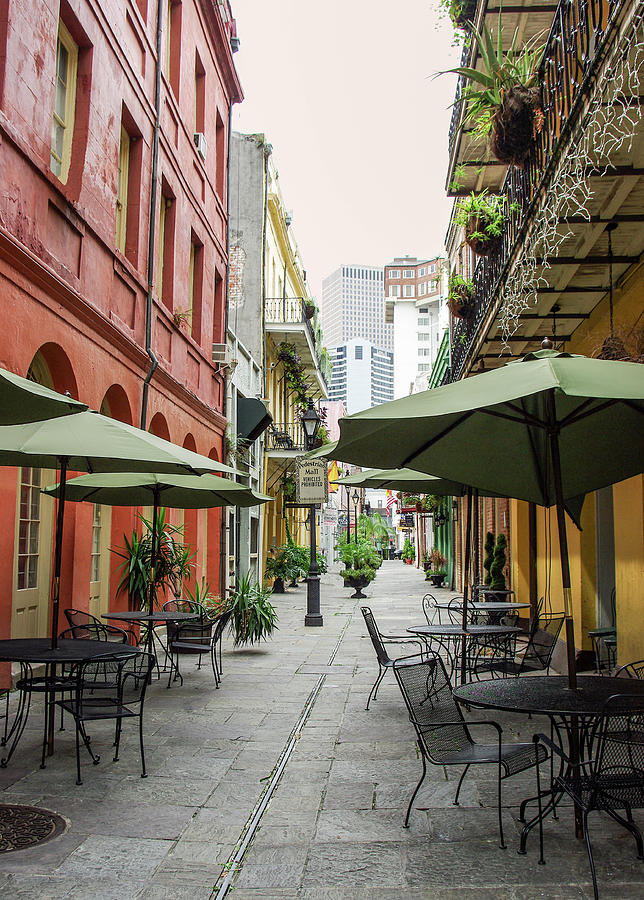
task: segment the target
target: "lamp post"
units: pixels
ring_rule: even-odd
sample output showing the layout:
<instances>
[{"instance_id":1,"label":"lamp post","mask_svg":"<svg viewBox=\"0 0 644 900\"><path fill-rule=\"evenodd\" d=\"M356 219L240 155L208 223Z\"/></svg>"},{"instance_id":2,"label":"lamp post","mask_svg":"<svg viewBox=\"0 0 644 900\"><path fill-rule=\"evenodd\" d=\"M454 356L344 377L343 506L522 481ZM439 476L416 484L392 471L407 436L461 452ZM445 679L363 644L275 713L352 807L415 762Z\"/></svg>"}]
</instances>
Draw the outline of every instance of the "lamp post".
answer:
<instances>
[{"instance_id":1,"label":"lamp post","mask_svg":"<svg viewBox=\"0 0 644 900\"><path fill-rule=\"evenodd\" d=\"M360 496L356 488L353 493L352 498L354 505L354 542L357 543L358 535L358 505L360 498Z\"/></svg>"},{"instance_id":2,"label":"lamp post","mask_svg":"<svg viewBox=\"0 0 644 900\"><path fill-rule=\"evenodd\" d=\"M323 618L320 611L320 578L317 564L316 543L316 504L311 504L309 508L310 542L310 558L309 571L307 579L307 611L305 617L305 626L323 626ZM320 422L320 417L309 397L308 406L301 419L305 435L307 452L312 450Z\"/></svg>"},{"instance_id":3,"label":"lamp post","mask_svg":"<svg viewBox=\"0 0 644 900\"><path fill-rule=\"evenodd\" d=\"M351 522L350 499L350 485L345 485L346 494L347 510L347 543L351 543ZM346 468L344 475L345 478L349 477L350 471Z\"/></svg>"}]
</instances>

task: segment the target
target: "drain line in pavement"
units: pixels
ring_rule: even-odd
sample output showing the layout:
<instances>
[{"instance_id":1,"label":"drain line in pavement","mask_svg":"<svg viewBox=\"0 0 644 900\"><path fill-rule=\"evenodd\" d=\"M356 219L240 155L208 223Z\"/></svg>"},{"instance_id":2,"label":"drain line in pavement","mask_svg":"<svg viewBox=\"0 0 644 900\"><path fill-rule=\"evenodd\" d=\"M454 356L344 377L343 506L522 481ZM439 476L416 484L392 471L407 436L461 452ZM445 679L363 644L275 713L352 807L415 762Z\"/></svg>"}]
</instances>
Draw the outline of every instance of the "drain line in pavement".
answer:
<instances>
[{"instance_id":1,"label":"drain line in pavement","mask_svg":"<svg viewBox=\"0 0 644 900\"><path fill-rule=\"evenodd\" d=\"M212 896L213 900L223 900L233 885L235 879L241 870L243 859L283 773L326 678L327 674L321 674L318 679L306 702L298 721L294 727L264 790L248 820L242 839L233 854L223 868L228 872L223 882ZM350 613L337 641L326 665L332 665L354 614Z\"/></svg>"}]
</instances>

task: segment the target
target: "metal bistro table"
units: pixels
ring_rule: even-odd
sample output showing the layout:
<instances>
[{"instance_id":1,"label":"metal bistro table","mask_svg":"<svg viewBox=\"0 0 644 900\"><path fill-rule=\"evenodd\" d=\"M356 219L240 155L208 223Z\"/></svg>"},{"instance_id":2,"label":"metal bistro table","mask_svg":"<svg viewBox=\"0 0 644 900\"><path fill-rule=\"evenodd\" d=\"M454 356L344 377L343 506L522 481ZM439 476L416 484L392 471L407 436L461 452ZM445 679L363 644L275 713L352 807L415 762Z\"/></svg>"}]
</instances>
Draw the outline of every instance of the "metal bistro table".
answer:
<instances>
[{"instance_id":1,"label":"metal bistro table","mask_svg":"<svg viewBox=\"0 0 644 900\"><path fill-rule=\"evenodd\" d=\"M432 641L444 649L447 655L450 668L450 678L452 678L460 657L460 645L462 640L473 639L474 642L486 643L492 648L507 645L507 639L522 633L522 629L516 626L494 625L470 625L464 630L461 625L452 624L450 625L428 625L410 626L407 631Z\"/></svg>"},{"instance_id":2,"label":"metal bistro table","mask_svg":"<svg viewBox=\"0 0 644 900\"><path fill-rule=\"evenodd\" d=\"M156 635L155 625L170 622L194 621L200 618L199 613L161 611L150 613L142 611L123 611L103 614L102 618L109 620L117 620L147 625L147 632L145 640L148 652L157 660L157 669L160 669L158 662L158 657L155 651L155 637L158 644L162 649L171 674L167 686L171 687L172 673L176 669L175 679L178 676L182 685L183 679L166 647ZM164 665L163 672L167 671Z\"/></svg>"},{"instance_id":3,"label":"metal bistro table","mask_svg":"<svg viewBox=\"0 0 644 900\"><path fill-rule=\"evenodd\" d=\"M504 615L520 610L530 608L530 603L517 603L501 601L477 602L468 601L468 609L476 613L484 613L489 614L489 623L496 625L501 624L501 620ZM440 601L435 604L435 607L440 610L462 612L463 606L463 601Z\"/></svg>"},{"instance_id":4,"label":"metal bistro table","mask_svg":"<svg viewBox=\"0 0 644 900\"><path fill-rule=\"evenodd\" d=\"M623 693L641 695L644 700L644 680L591 676L578 676L577 681L577 690L570 690L566 676L529 676L519 678L497 679L470 683L454 688L453 695L456 700L469 706L529 714L549 716L560 741L562 729L568 742L571 758L579 759L579 748L586 748L589 741L589 732L609 697ZM529 832L539 821L539 814L525 823L521 836L519 853L524 853ZM553 794L542 810L542 819L553 809L560 797ZM584 836L576 826L576 836L580 838Z\"/></svg>"},{"instance_id":5,"label":"metal bistro table","mask_svg":"<svg viewBox=\"0 0 644 900\"><path fill-rule=\"evenodd\" d=\"M22 678L33 679L33 665L45 665L45 675L42 683L45 705L45 717L41 768L45 768L45 757L53 755L53 712L54 696L57 691L57 666L88 662L103 657L125 657L139 653L138 648L127 645L101 641L69 639L59 639L56 648L51 647L51 638L41 638L11 639L0 640L0 662L17 662L21 664ZM30 707L32 690L21 690L15 718L9 736L13 738L7 755L0 760L0 767L5 768L14 752L26 725Z\"/></svg>"}]
</instances>

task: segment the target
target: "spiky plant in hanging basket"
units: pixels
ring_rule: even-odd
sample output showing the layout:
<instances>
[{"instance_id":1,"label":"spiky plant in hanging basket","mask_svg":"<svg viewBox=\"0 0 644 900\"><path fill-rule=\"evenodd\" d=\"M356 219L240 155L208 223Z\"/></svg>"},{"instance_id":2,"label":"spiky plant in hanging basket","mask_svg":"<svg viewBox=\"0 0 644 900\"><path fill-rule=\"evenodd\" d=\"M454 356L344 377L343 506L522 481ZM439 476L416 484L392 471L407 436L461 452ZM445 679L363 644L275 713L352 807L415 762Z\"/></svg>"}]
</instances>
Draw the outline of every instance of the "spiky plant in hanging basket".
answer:
<instances>
[{"instance_id":1,"label":"spiky plant in hanging basket","mask_svg":"<svg viewBox=\"0 0 644 900\"><path fill-rule=\"evenodd\" d=\"M476 255L488 255L500 245L502 239L503 227L506 216L506 198L490 194L485 190L478 195L473 192L469 196L458 201L454 216L454 224L464 228L465 236L465 241Z\"/></svg>"},{"instance_id":2,"label":"spiky plant in hanging basket","mask_svg":"<svg viewBox=\"0 0 644 900\"><path fill-rule=\"evenodd\" d=\"M490 149L495 157L502 163L523 167L529 158L537 136L543 125L538 78L539 65L543 50L539 35L518 48L519 32L515 30L510 48L504 53L502 45L503 27L499 14L496 44L486 23L480 34L470 23L466 26L476 44L482 65L482 70L467 66L454 68L448 71L464 76L467 82L457 103L465 103L464 122L474 123L475 132L488 136Z\"/></svg>"},{"instance_id":3,"label":"spiky plant in hanging basket","mask_svg":"<svg viewBox=\"0 0 644 900\"><path fill-rule=\"evenodd\" d=\"M473 308L474 292L474 284L470 279L466 279L458 273L451 273L449 277L448 286L447 306L453 316L457 318L465 318L469 315Z\"/></svg>"}]
</instances>

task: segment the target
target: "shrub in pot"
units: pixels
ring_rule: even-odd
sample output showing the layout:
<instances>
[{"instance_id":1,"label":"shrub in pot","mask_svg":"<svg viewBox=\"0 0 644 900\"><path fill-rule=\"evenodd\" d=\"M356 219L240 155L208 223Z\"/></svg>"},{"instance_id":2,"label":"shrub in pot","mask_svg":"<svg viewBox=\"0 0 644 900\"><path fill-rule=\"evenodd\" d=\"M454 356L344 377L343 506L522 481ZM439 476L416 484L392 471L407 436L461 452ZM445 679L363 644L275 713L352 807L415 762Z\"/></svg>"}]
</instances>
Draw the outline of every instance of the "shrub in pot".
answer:
<instances>
[{"instance_id":1,"label":"shrub in pot","mask_svg":"<svg viewBox=\"0 0 644 900\"><path fill-rule=\"evenodd\" d=\"M437 587L441 587L447 575L446 566L447 561L437 548L433 548L431 552L428 554L430 563L429 569L426 575L426 580L431 580L432 584Z\"/></svg>"},{"instance_id":2,"label":"shrub in pot","mask_svg":"<svg viewBox=\"0 0 644 900\"><path fill-rule=\"evenodd\" d=\"M344 580L346 586L352 587L357 591L352 597L362 598L361 589L375 578L376 571L382 562L379 555L371 543L365 540L359 540L355 542L346 542L338 545L339 556L345 567L340 573Z\"/></svg>"},{"instance_id":3,"label":"shrub in pot","mask_svg":"<svg viewBox=\"0 0 644 900\"><path fill-rule=\"evenodd\" d=\"M265 569L265 578L274 579L273 588L273 593L285 593L285 584L297 576L299 569L295 568L293 564L292 556L289 551L289 546L285 544L275 550L274 555L268 556L266 560Z\"/></svg>"},{"instance_id":4,"label":"shrub in pot","mask_svg":"<svg viewBox=\"0 0 644 900\"><path fill-rule=\"evenodd\" d=\"M463 76L468 80L458 101L467 105L463 122L474 122L474 131L488 136L490 149L495 157L502 163L523 167L531 154L536 138L543 125L538 78L539 65L543 50L538 36L519 47L519 29L515 29L510 48L504 53L502 41L503 25L499 14L496 42L485 22L481 34L469 22L466 26L476 44L482 68L458 67L449 71Z\"/></svg>"},{"instance_id":5,"label":"shrub in pot","mask_svg":"<svg viewBox=\"0 0 644 900\"><path fill-rule=\"evenodd\" d=\"M490 573L490 582L489 586L492 591L504 592L506 588L506 583L504 571L506 563L506 552L507 542L504 534L498 534L496 540L492 560L489 571ZM503 601L506 599L505 593L501 593L497 596L488 593L489 600L493 600L497 599Z\"/></svg>"}]
</instances>

